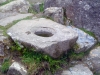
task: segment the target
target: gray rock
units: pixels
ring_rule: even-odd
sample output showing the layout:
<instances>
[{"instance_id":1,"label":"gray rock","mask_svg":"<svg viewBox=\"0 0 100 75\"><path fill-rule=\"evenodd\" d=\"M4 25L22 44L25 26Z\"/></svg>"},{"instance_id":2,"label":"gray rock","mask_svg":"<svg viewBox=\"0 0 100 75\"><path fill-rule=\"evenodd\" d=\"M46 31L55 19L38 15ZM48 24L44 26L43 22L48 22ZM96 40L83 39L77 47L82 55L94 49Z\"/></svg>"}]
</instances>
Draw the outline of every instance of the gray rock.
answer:
<instances>
[{"instance_id":1,"label":"gray rock","mask_svg":"<svg viewBox=\"0 0 100 75\"><path fill-rule=\"evenodd\" d=\"M7 1L8 0L0 0L0 4L1 4Z\"/></svg>"},{"instance_id":2,"label":"gray rock","mask_svg":"<svg viewBox=\"0 0 100 75\"><path fill-rule=\"evenodd\" d=\"M46 0L45 3L45 8L56 6L63 7L66 9L66 14L68 18L72 20L74 25L80 28L84 28L90 31L94 32L100 43L100 8L99 10L100 6L100 0Z\"/></svg>"},{"instance_id":3,"label":"gray rock","mask_svg":"<svg viewBox=\"0 0 100 75\"><path fill-rule=\"evenodd\" d=\"M35 4L39 2L42 3L44 3L45 0L26 0L33 4Z\"/></svg>"},{"instance_id":4,"label":"gray rock","mask_svg":"<svg viewBox=\"0 0 100 75\"><path fill-rule=\"evenodd\" d=\"M67 26L67 27L73 29L71 30L75 30L78 34L78 39L74 48L74 49L76 53L83 52L84 52L90 49L97 43L96 39L83 31L75 27L71 26Z\"/></svg>"},{"instance_id":5,"label":"gray rock","mask_svg":"<svg viewBox=\"0 0 100 75\"><path fill-rule=\"evenodd\" d=\"M25 20L21 21L9 29L7 32L8 35L11 36L12 39L16 41L16 40L26 46L30 48L35 48L37 52L38 51L42 52L41 51L55 58L59 57L59 56L72 47L75 43L78 37L77 33L72 30L73 29L67 28L67 27L60 24L52 21L53 20L43 19L45 18L41 18L39 19L29 20Z\"/></svg>"},{"instance_id":6,"label":"gray rock","mask_svg":"<svg viewBox=\"0 0 100 75\"><path fill-rule=\"evenodd\" d=\"M7 71L7 75L27 75L27 72L24 66L17 62L14 62L9 68L8 73Z\"/></svg>"},{"instance_id":7,"label":"gray rock","mask_svg":"<svg viewBox=\"0 0 100 75\"><path fill-rule=\"evenodd\" d=\"M51 7L44 10L44 16L48 17L48 18L52 19L56 22L63 24L64 24L64 16L63 18L64 14L63 8L59 7Z\"/></svg>"},{"instance_id":8,"label":"gray rock","mask_svg":"<svg viewBox=\"0 0 100 75\"><path fill-rule=\"evenodd\" d=\"M7 24L14 22L12 21L19 20L25 18L29 16L32 16L34 14L28 14L30 13L26 14L19 14L12 16L4 18L0 20L0 26L4 26L9 25Z\"/></svg>"},{"instance_id":9,"label":"gray rock","mask_svg":"<svg viewBox=\"0 0 100 75\"><path fill-rule=\"evenodd\" d=\"M92 71L90 71L90 70L86 65L82 64L77 64L79 65L75 65L75 66L70 68L67 70L63 71L61 75L93 75Z\"/></svg>"},{"instance_id":10,"label":"gray rock","mask_svg":"<svg viewBox=\"0 0 100 75\"><path fill-rule=\"evenodd\" d=\"M15 0L11 2L0 7L0 12L9 12L14 13L12 12L24 13L28 13L28 10L30 5L28 1L24 0Z\"/></svg>"},{"instance_id":11,"label":"gray rock","mask_svg":"<svg viewBox=\"0 0 100 75\"><path fill-rule=\"evenodd\" d=\"M33 5L33 10L34 10L39 13L40 12L41 12L40 8L43 3L39 3L39 2Z\"/></svg>"},{"instance_id":12,"label":"gray rock","mask_svg":"<svg viewBox=\"0 0 100 75\"><path fill-rule=\"evenodd\" d=\"M100 46L97 47L91 50L88 57L86 58L85 63L86 63L90 66L89 67L95 71L100 72Z\"/></svg>"}]
</instances>

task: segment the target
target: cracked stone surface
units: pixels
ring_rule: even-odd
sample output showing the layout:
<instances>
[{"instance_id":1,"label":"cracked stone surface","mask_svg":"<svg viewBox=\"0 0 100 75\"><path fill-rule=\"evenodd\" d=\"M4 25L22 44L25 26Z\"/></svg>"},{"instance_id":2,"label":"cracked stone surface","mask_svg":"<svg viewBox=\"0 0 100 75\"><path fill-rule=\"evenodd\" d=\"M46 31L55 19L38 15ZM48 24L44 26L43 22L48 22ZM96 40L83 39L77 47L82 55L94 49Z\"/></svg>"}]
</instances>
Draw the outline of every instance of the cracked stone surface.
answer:
<instances>
[{"instance_id":1,"label":"cracked stone surface","mask_svg":"<svg viewBox=\"0 0 100 75\"><path fill-rule=\"evenodd\" d=\"M83 64L77 64L79 65L75 65L74 67L71 67L67 70L63 71L61 75L93 75L92 71L86 66Z\"/></svg>"},{"instance_id":2,"label":"cracked stone surface","mask_svg":"<svg viewBox=\"0 0 100 75\"><path fill-rule=\"evenodd\" d=\"M15 42L16 40L23 45L28 47L31 48L35 48L37 52L38 51L39 51L47 54L55 58L59 57L61 55L69 49L75 44L78 37L78 34L74 31L72 29L68 28L67 27L57 23L51 20L46 19L42 18L38 19L30 20L24 20L19 22L15 25L10 28L7 32L7 33Z\"/></svg>"},{"instance_id":3,"label":"cracked stone surface","mask_svg":"<svg viewBox=\"0 0 100 75\"><path fill-rule=\"evenodd\" d=\"M92 46L93 48L96 43L97 43L96 39L83 31L75 27L71 26L67 26L67 27L73 29L71 30L75 30L78 34L78 39L76 43L77 46L78 44L78 47L73 49L75 50L74 51L77 53L84 52L92 48Z\"/></svg>"},{"instance_id":4,"label":"cracked stone surface","mask_svg":"<svg viewBox=\"0 0 100 75\"><path fill-rule=\"evenodd\" d=\"M4 18L0 20L0 26L4 26L9 25L7 24L14 22L12 21L19 20L25 18L29 16L30 16L34 15L29 13L27 14L20 14L8 17Z\"/></svg>"}]
</instances>

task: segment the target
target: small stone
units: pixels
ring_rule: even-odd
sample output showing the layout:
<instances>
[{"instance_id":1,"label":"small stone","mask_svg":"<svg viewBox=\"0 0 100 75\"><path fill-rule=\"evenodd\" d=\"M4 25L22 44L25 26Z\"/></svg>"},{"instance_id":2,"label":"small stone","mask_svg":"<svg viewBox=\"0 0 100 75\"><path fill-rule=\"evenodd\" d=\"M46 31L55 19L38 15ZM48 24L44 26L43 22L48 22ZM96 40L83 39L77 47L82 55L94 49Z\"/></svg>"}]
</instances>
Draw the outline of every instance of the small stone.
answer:
<instances>
[{"instance_id":1,"label":"small stone","mask_svg":"<svg viewBox=\"0 0 100 75\"><path fill-rule=\"evenodd\" d=\"M67 28L67 27L53 21L48 19L40 18L39 19L29 20L24 20L19 22L15 25L10 28L7 32L8 35L15 41L17 41L21 43L21 44L30 48L35 48L36 50L37 51L45 53L51 56L52 57L57 58L69 49L75 44L78 37L77 33L72 30L73 29Z\"/></svg>"},{"instance_id":2,"label":"small stone","mask_svg":"<svg viewBox=\"0 0 100 75\"><path fill-rule=\"evenodd\" d=\"M63 71L61 75L93 75L92 71L85 65L83 64L77 64L79 65L75 65L75 66L70 68L67 70Z\"/></svg>"},{"instance_id":3,"label":"small stone","mask_svg":"<svg viewBox=\"0 0 100 75\"><path fill-rule=\"evenodd\" d=\"M7 24L14 22L12 21L19 20L25 18L29 16L30 16L34 15L29 13L27 14L20 14L8 17L4 18L0 20L0 26L4 26L9 25Z\"/></svg>"},{"instance_id":4,"label":"small stone","mask_svg":"<svg viewBox=\"0 0 100 75\"><path fill-rule=\"evenodd\" d=\"M24 66L17 62L14 62L9 68L8 73L7 71L7 75L27 75L27 72Z\"/></svg>"},{"instance_id":5,"label":"small stone","mask_svg":"<svg viewBox=\"0 0 100 75\"><path fill-rule=\"evenodd\" d=\"M78 39L75 46L74 47L74 51L77 53L84 52L90 49L97 43L96 39L83 31L75 27L71 26L67 26L67 27L72 29L72 30L76 31L78 35Z\"/></svg>"},{"instance_id":6,"label":"small stone","mask_svg":"<svg viewBox=\"0 0 100 75\"><path fill-rule=\"evenodd\" d=\"M48 17L48 18L52 19L56 22L63 24L64 24L64 20L62 19L64 19L63 15L64 17L64 12L62 7L51 7L44 10L44 16Z\"/></svg>"}]
</instances>

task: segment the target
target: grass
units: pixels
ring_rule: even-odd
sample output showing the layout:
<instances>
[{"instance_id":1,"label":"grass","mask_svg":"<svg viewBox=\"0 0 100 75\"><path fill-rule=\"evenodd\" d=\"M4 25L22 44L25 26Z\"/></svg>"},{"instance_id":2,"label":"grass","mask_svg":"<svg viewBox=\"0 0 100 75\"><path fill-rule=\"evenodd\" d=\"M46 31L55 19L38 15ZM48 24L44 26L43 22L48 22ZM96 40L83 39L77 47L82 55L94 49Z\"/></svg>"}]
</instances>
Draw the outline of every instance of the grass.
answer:
<instances>
[{"instance_id":1,"label":"grass","mask_svg":"<svg viewBox=\"0 0 100 75\"><path fill-rule=\"evenodd\" d=\"M40 4L40 12L43 12L44 10L44 3Z\"/></svg>"},{"instance_id":2,"label":"grass","mask_svg":"<svg viewBox=\"0 0 100 75\"><path fill-rule=\"evenodd\" d=\"M2 73L6 73L8 71L10 64L10 63L9 59L6 59L2 65L1 67L1 71Z\"/></svg>"},{"instance_id":3,"label":"grass","mask_svg":"<svg viewBox=\"0 0 100 75\"><path fill-rule=\"evenodd\" d=\"M30 50L27 48L21 48L19 44L18 46L18 43L14 42L16 43L12 45L14 46L11 47L11 50L15 51L14 50L20 51L22 55L21 58L22 62L27 66L29 74L30 75L33 73L34 73L34 74L39 72L40 69L46 71L51 71L53 74L57 69L61 69L61 65L63 64L67 64L67 60L66 62L67 58L66 56L62 56L62 57L58 59L54 59L51 57L47 55L42 53L43 52L36 52L34 49Z\"/></svg>"},{"instance_id":4,"label":"grass","mask_svg":"<svg viewBox=\"0 0 100 75\"><path fill-rule=\"evenodd\" d=\"M75 60L80 60L88 53L86 52L75 53L73 49L71 51L70 49L67 55L68 55L68 58L70 61Z\"/></svg>"},{"instance_id":5,"label":"grass","mask_svg":"<svg viewBox=\"0 0 100 75\"><path fill-rule=\"evenodd\" d=\"M11 2L12 1L14 0L7 0L7 1L0 4L0 6L2 6Z\"/></svg>"}]
</instances>

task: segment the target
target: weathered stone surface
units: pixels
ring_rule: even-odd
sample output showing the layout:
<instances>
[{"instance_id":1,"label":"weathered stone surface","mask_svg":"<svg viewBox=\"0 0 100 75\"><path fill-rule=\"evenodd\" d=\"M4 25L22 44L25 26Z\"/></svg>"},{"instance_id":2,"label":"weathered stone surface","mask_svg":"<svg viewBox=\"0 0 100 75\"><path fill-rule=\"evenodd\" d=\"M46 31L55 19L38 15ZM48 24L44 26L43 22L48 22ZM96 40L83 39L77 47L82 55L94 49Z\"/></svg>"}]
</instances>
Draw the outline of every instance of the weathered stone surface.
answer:
<instances>
[{"instance_id":1,"label":"weathered stone surface","mask_svg":"<svg viewBox=\"0 0 100 75\"><path fill-rule=\"evenodd\" d=\"M6 2L8 0L0 0L0 4Z\"/></svg>"},{"instance_id":2,"label":"weathered stone surface","mask_svg":"<svg viewBox=\"0 0 100 75\"><path fill-rule=\"evenodd\" d=\"M27 75L27 72L24 66L17 62L14 62L9 68L8 73L7 71L7 75Z\"/></svg>"},{"instance_id":3,"label":"weathered stone surface","mask_svg":"<svg viewBox=\"0 0 100 75\"><path fill-rule=\"evenodd\" d=\"M67 27L73 29L71 30L75 30L78 34L78 39L74 48L74 49L76 53L83 52L84 52L92 48L96 43L97 42L96 39L83 31L75 27L71 26L67 26Z\"/></svg>"},{"instance_id":4,"label":"weathered stone surface","mask_svg":"<svg viewBox=\"0 0 100 75\"><path fill-rule=\"evenodd\" d=\"M92 71L90 71L90 69L88 67L83 64L77 64L79 65L75 65L75 66L70 68L67 70L63 71L61 75L93 75Z\"/></svg>"},{"instance_id":5,"label":"weathered stone surface","mask_svg":"<svg viewBox=\"0 0 100 75\"><path fill-rule=\"evenodd\" d=\"M0 7L0 12L9 12L13 13L14 12L23 13L27 13L30 5L28 1L24 0L15 0L7 4Z\"/></svg>"},{"instance_id":6,"label":"weathered stone surface","mask_svg":"<svg viewBox=\"0 0 100 75\"><path fill-rule=\"evenodd\" d=\"M33 6L33 10L37 11L35 12L40 12L40 5L41 7L42 3L37 2L39 3L34 4Z\"/></svg>"},{"instance_id":7,"label":"weathered stone surface","mask_svg":"<svg viewBox=\"0 0 100 75\"><path fill-rule=\"evenodd\" d=\"M59 7L51 7L44 10L44 16L45 16L52 19L56 22L63 24L64 24L64 19L63 21L64 17L63 18L64 14L63 8Z\"/></svg>"},{"instance_id":8,"label":"weathered stone surface","mask_svg":"<svg viewBox=\"0 0 100 75\"><path fill-rule=\"evenodd\" d=\"M95 48L90 51L89 55L86 59L85 63L87 63L91 69L93 69L95 71L100 72L100 46L99 46Z\"/></svg>"},{"instance_id":9,"label":"weathered stone surface","mask_svg":"<svg viewBox=\"0 0 100 75\"><path fill-rule=\"evenodd\" d=\"M0 12L0 19L1 19L11 16L12 16L19 14L15 12L11 13L5 12L6 13Z\"/></svg>"},{"instance_id":10,"label":"weathered stone surface","mask_svg":"<svg viewBox=\"0 0 100 75\"><path fill-rule=\"evenodd\" d=\"M24 45L28 46L29 48L32 47L36 49L36 51L41 51L55 58L59 57L64 52L71 48L75 43L78 37L77 33L75 32L71 29L67 28L64 26L58 23L54 22L51 20L46 19L42 18L38 19L30 20L24 20L18 23L12 27L7 31L8 35L11 36L12 39L16 41L16 40Z\"/></svg>"},{"instance_id":11,"label":"weathered stone surface","mask_svg":"<svg viewBox=\"0 0 100 75\"><path fill-rule=\"evenodd\" d=\"M0 26L5 26L10 23L11 23L16 20L19 20L25 18L29 16L32 16L32 14L20 14L16 15L4 18L0 20Z\"/></svg>"},{"instance_id":12,"label":"weathered stone surface","mask_svg":"<svg viewBox=\"0 0 100 75\"><path fill-rule=\"evenodd\" d=\"M47 8L53 6L57 6L64 7L66 10L66 14L68 18L72 20L74 25L80 28L84 28L95 33L97 38L98 38L99 42L100 40L100 8L99 10L100 6L100 0L46 0L45 3L45 8Z\"/></svg>"}]
</instances>

